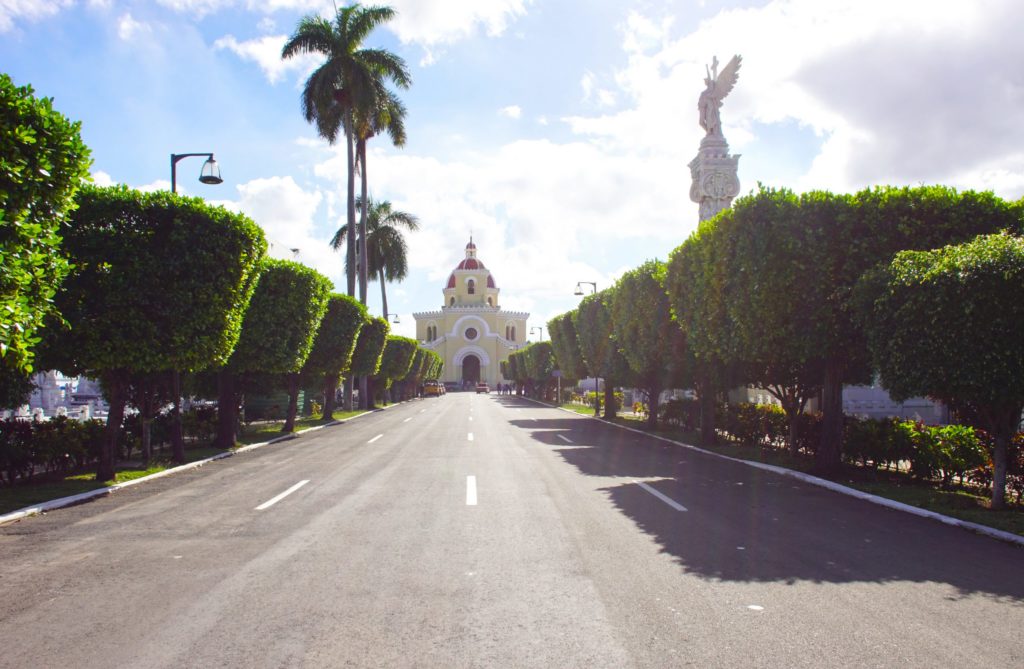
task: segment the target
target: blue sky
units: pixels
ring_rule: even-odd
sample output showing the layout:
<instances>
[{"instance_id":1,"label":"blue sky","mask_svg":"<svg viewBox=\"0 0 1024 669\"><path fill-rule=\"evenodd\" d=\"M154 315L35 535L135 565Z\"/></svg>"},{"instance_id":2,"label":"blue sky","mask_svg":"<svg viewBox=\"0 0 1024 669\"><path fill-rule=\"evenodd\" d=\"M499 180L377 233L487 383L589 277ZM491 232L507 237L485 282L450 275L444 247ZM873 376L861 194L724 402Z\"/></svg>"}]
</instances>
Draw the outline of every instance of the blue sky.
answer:
<instances>
[{"instance_id":1,"label":"blue sky","mask_svg":"<svg viewBox=\"0 0 1024 669\"><path fill-rule=\"evenodd\" d=\"M697 205L688 200L690 162L702 135L696 108L706 62L742 54L741 78L722 109L724 131L739 161L743 193L761 183L803 191L817 187L843 192L875 184L941 183L1018 198L1024 195L1024 74L1023 5L1013 0L958 2L903 0L774 0L769 2L654 0L393 0L400 17L367 43L388 48L407 59L414 85L405 93L409 142L403 150L371 141L370 193L420 217L422 230L409 235L411 277L388 290L389 309L402 315L397 333L413 335L413 312L439 308L443 284L472 231L482 260L494 271L504 308L532 312L532 327L576 305L575 282L596 281L601 289L648 258L665 258L697 225ZM0 70L55 101L56 108L83 124L83 137L93 151L95 180L146 188L168 188L170 152L214 151L226 182L214 188L197 183L201 159L179 162L179 189L246 213L264 228L278 256L297 256L344 286L341 257L326 245L344 215L342 146L329 147L303 122L298 108L301 85L315 61L280 61L280 46L304 13L333 11L331 1L299 0L0 0ZM380 312L379 288L370 284L370 310Z\"/></svg>"}]
</instances>

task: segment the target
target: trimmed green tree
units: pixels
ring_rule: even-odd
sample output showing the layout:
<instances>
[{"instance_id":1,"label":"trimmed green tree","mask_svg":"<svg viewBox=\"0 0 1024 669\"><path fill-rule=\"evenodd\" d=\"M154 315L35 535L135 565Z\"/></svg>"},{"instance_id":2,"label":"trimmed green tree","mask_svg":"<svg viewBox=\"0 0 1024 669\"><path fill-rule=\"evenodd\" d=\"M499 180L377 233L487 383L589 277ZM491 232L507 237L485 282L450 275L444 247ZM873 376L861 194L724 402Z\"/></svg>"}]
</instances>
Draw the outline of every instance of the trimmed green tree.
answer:
<instances>
[{"instance_id":1,"label":"trimmed green tree","mask_svg":"<svg viewBox=\"0 0 1024 669\"><path fill-rule=\"evenodd\" d=\"M816 456L816 470L825 475L835 474L840 467L843 424L842 388L845 383L862 383L871 377L870 360L864 328L857 322L851 298L854 286L866 271L887 263L901 250L927 250L967 241L981 234L1021 229L1021 209L989 193L962 192L938 186L911 188L876 188L862 191L852 196L836 196L825 193L809 193L800 197L801 220L808 229L808 264L816 269L816 283L813 290L802 295L807 310L820 325L818 339L807 338L807 348L820 357L823 368L822 437Z\"/></svg>"},{"instance_id":2,"label":"trimmed green tree","mask_svg":"<svg viewBox=\"0 0 1024 669\"><path fill-rule=\"evenodd\" d=\"M547 326L550 340L554 350L557 368L561 371L564 380L570 383L574 383L587 376L587 367L583 358L574 323L574 312L570 311L555 317L547 322Z\"/></svg>"},{"instance_id":3,"label":"trimmed green tree","mask_svg":"<svg viewBox=\"0 0 1024 669\"><path fill-rule=\"evenodd\" d=\"M572 313L573 325L576 331L580 350L588 374L595 378L595 416L600 415L601 406L597 385L597 378L605 378L605 418L613 418L615 414L614 399L614 389L616 385L625 386L633 385L635 380L631 369L613 339L613 325L610 305L614 291L613 287L583 298L577 310Z\"/></svg>"},{"instance_id":4,"label":"trimmed green tree","mask_svg":"<svg viewBox=\"0 0 1024 669\"><path fill-rule=\"evenodd\" d=\"M335 397L340 377L348 373L360 329L368 321L367 309L353 297L339 294L331 294L328 300L327 309L319 328L311 351L303 367L303 376L315 376L321 378L324 396L323 413L323 422L332 421L335 408Z\"/></svg>"},{"instance_id":5,"label":"trimmed green tree","mask_svg":"<svg viewBox=\"0 0 1024 669\"><path fill-rule=\"evenodd\" d=\"M1024 238L1003 234L980 236L967 243L931 251L899 253L888 267L866 276L860 285L860 304L873 355L884 386L897 401L922 395L938 398L963 414L973 416L994 439L992 509L1004 508L1009 443L1019 429L1024 405L1024 337Z\"/></svg>"},{"instance_id":6,"label":"trimmed green tree","mask_svg":"<svg viewBox=\"0 0 1024 669\"><path fill-rule=\"evenodd\" d=\"M180 197L167 192L143 193L123 187L99 188L87 186L78 195L79 208L61 229L65 249L74 267L54 300L68 327L54 319L48 322L41 351L47 367L101 378L110 407L106 440L98 461L97 480L108 480L114 476L114 455L132 374L173 370L197 371L226 362L239 338L242 320L254 289L266 243L260 228L245 216L207 205L201 199ZM184 461L184 452L174 452L175 460Z\"/></svg>"},{"instance_id":7,"label":"trimmed green tree","mask_svg":"<svg viewBox=\"0 0 1024 669\"><path fill-rule=\"evenodd\" d=\"M726 213L702 222L691 236L671 254L665 283L675 317L685 336L688 349L692 353L694 362L694 382L700 404L701 444L712 445L717 441L715 422L717 395L734 380L722 355L732 356L734 332L728 317L722 297L725 278L723 255L720 251L722 235L719 231L719 222Z\"/></svg>"},{"instance_id":8,"label":"trimmed green tree","mask_svg":"<svg viewBox=\"0 0 1024 669\"><path fill-rule=\"evenodd\" d=\"M724 270L722 298L731 329L728 335L729 346L718 352L740 370L750 384L766 390L778 400L787 417L790 449L795 453L799 447L798 433L799 419L809 400L819 395L824 377L824 362L813 344L826 338L825 325L816 312L806 308L815 298L806 299L818 286L818 269L811 264L814 226L805 224L804 214L818 215L814 193L806 196L803 202L790 191L764 189L738 200L732 210L719 217L717 225L723 247L717 270Z\"/></svg>"},{"instance_id":9,"label":"trimmed green tree","mask_svg":"<svg viewBox=\"0 0 1024 669\"><path fill-rule=\"evenodd\" d=\"M688 386L692 366L688 359L684 336L671 312L669 300L664 288L666 267L663 262L652 260L624 274L617 283L612 294L610 308L615 342L635 376L636 384L648 397L648 425L652 428L657 426L659 394L667 388Z\"/></svg>"},{"instance_id":10,"label":"trimmed green tree","mask_svg":"<svg viewBox=\"0 0 1024 669\"><path fill-rule=\"evenodd\" d=\"M390 401L390 389L395 382L404 378L409 372L415 358L418 346L415 339L390 334L386 339L385 346L381 358L381 362L377 374L372 377L373 383L373 390L379 399L386 403Z\"/></svg>"},{"instance_id":11,"label":"trimmed green tree","mask_svg":"<svg viewBox=\"0 0 1024 669\"><path fill-rule=\"evenodd\" d=\"M26 375L33 370L33 348L39 341L39 330L47 316L54 313L54 297L68 270L68 263L61 249L60 228L75 206L75 195L91 164L90 152L80 138L81 122L72 122L54 109L50 98L36 98L31 86L17 87L8 75L0 73L0 385L7 400L17 399L25 387Z\"/></svg>"},{"instance_id":12,"label":"trimmed green tree","mask_svg":"<svg viewBox=\"0 0 1024 669\"><path fill-rule=\"evenodd\" d=\"M539 399L546 400L550 399L551 392L554 378L553 373L556 367L554 350L550 341L541 341L530 344L522 349L523 356L526 368L526 375L531 382L534 394Z\"/></svg>"},{"instance_id":13,"label":"trimmed green tree","mask_svg":"<svg viewBox=\"0 0 1024 669\"><path fill-rule=\"evenodd\" d=\"M310 353L319 326L327 309L331 288L330 280L315 270L292 261L268 259L262 265L257 286L243 321L238 344L218 377L218 430L217 445L222 448L234 446L238 421L240 374L263 374L282 375L288 381L289 405L283 432L292 432L294 428L300 372Z\"/></svg>"},{"instance_id":14,"label":"trimmed green tree","mask_svg":"<svg viewBox=\"0 0 1024 669\"><path fill-rule=\"evenodd\" d=\"M381 360L390 330L390 326L385 319L371 317L360 331L352 361L350 373L354 377L364 376L369 377L375 376L380 370ZM371 391L360 397L360 409L371 409L375 408ZM351 393L347 393L345 398L346 410L352 410Z\"/></svg>"}]
</instances>

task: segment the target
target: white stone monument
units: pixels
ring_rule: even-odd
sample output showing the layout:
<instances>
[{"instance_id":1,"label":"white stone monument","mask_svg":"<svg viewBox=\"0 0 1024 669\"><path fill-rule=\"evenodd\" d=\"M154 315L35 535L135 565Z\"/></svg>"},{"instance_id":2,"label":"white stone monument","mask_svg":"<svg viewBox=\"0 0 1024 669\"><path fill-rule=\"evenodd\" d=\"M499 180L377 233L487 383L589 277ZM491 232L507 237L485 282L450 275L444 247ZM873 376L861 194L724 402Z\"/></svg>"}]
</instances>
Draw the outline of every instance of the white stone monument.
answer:
<instances>
[{"instance_id":1,"label":"white stone monument","mask_svg":"<svg viewBox=\"0 0 1024 669\"><path fill-rule=\"evenodd\" d=\"M740 186L737 174L739 155L730 155L728 144L722 132L719 110L723 100L737 83L741 57L736 54L719 74L716 56L705 78L706 89L701 93L698 104L700 115L700 124L706 131L697 155L689 164L692 179L690 199L699 204L699 217L702 222L730 206L733 198L739 194Z\"/></svg>"}]
</instances>

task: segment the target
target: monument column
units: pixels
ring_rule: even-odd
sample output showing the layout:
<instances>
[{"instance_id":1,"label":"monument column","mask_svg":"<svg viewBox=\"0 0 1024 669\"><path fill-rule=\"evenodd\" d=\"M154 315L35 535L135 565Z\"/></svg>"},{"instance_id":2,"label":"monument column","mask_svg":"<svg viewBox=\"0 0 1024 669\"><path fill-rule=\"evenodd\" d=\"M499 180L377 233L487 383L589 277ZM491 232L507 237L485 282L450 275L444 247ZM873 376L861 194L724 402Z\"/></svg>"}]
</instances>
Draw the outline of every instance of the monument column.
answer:
<instances>
[{"instance_id":1,"label":"monument column","mask_svg":"<svg viewBox=\"0 0 1024 669\"><path fill-rule=\"evenodd\" d=\"M700 124L706 131L706 136L702 139L697 156L689 163L692 180L690 191L691 200L699 204L699 220L703 221L730 207L733 198L739 194L738 165L739 155L730 155L728 144L722 132L719 112L724 98L732 89L737 81L741 58L738 54L732 58L719 75L717 70L718 62L715 57L705 79L706 88L701 94L698 104L700 115Z\"/></svg>"}]
</instances>

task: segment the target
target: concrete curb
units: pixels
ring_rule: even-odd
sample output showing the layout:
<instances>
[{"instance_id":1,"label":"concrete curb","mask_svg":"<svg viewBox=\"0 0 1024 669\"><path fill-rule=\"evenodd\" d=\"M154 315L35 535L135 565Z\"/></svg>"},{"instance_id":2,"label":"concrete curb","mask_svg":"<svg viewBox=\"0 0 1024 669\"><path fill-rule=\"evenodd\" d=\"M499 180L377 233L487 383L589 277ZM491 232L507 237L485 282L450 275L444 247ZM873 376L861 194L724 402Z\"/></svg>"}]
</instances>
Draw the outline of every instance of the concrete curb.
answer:
<instances>
[{"instance_id":1,"label":"concrete curb","mask_svg":"<svg viewBox=\"0 0 1024 669\"><path fill-rule=\"evenodd\" d=\"M267 441L248 445L203 459L181 465L139 478L94 490L52 500L19 509L0 516L0 526L42 513L92 500L96 498L108 495L128 487L160 478L184 471L201 467L208 463L230 457L269 445L298 438L300 435L345 423L373 412L368 411L358 415L305 429L295 433L283 435Z\"/></svg>"},{"instance_id":2,"label":"concrete curb","mask_svg":"<svg viewBox=\"0 0 1024 669\"><path fill-rule=\"evenodd\" d=\"M971 522L959 519L861 491L838 483L786 468L732 457L638 429L614 423L592 416L588 416L529 398L524 398L539 404L588 419L597 420L605 424L679 446L696 452L745 465L795 479L842 494L892 509L935 520L948 525L965 529L986 536L1024 547L1024 536L1019 535Z\"/></svg>"}]
</instances>

